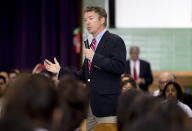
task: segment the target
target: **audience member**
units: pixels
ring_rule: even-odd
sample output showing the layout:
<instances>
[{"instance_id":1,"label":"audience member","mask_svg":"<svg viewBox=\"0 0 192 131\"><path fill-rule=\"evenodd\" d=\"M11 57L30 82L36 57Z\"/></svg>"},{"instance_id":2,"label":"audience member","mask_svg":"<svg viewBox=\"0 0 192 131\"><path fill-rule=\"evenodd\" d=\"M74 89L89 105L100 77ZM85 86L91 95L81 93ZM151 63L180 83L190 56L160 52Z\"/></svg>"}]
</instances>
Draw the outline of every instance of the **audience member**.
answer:
<instances>
[{"instance_id":1,"label":"audience member","mask_svg":"<svg viewBox=\"0 0 192 131\"><path fill-rule=\"evenodd\" d=\"M11 83L15 81L16 77L19 75L20 71L17 69L12 69L8 71L9 82Z\"/></svg>"},{"instance_id":2,"label":"audience member","mask_svg":"<svg viewBox=\"0 0 192 131\"><path fill-rule=\"evenodd\" d=\"M168 72L164 72L160 74L159 77L159 82L158 80L159 84L159 86L158 87L160 88L153 93L154 96L158 96L162 97L162 93L165 86L169 81L175 81L175 80L172 74Z\"/></svg>"},{"instance_id":3,"label":"audience member","mask_svg":"<svg viewBox=\"0 0 192 131\"><path fill-rule=\"evenodd\" d=\"M165 102L172 102L178 104L189 117L192 117L192 111L189 106L188 106L180 101L180 99L182 96L182 92L181 88L179 84L175 82L168 82L164 88L163 93L163 95L166 100Z\"/></svg>"},{"instance_id":4,"label":"audience member","mask_svg":"<svg viewBox=\"0 0 192 131\"><path fill-rule=\"evenodd\" d=\"M3 106L3 118L7 116L8 114L13 113L20 114L21 116L25 116L29 118L33 123L34 127L37 131L41 129L48 130L50 130L52 125L52 115L57 103L57 96L55 90L54 84L52 80L40 74L33 74L35 75L28 74L24 74L20 76L19 77L15 82L8 90L7 95L6 93L5 100Z\"/></svg>"},{"instance_id":5,"label":"audience member","mask_svg":"<svg viewBox=\"0 0 192 131\"><path fill-rule=\"evenodd\" d=\"M4 101L4 97L7 89L6 84L6 78L4 76L0 75L0 113L1 113L3 101Z\"/></svg>"},{"instance_id":6,"label":"audience member","mask_svg":"<svg viewBox=\"0 0 192 131\"><path fill-rule=\"evenodd\" d=\"M81 82L76 79L75 78L75 77L68 75L64 75L60 80L57 88L59 100L58 114L61 114L61 116L55 115L59 117L57 117L55 122L55 130L60 131L73 131L79 127L83 120L84 119L85 119L88 109L89 97L88 93L87 88L83 88L83 86Z\"/></svg>"},{"instance_id":7,"label":"audience member","mask_svg":"<svg viewBox=\"0 0 192 131\"><path fill-rule=\"evenodd\" d=\"M26 117L18 113L17 114L11 113L10 114L6 114L6 116L0 120L0 131L34 131L34 128L32 124L31 120L30 120Z\"/></svg>"},{"instance_id":8,"label":"audience member","mask_svg":"<svg viewBox=\"0 0 192 131\"><path fill-rule=\"evenodd\" d=\"M8 86L9 82L9 77L7 72L5 71L0 71L0 75L4 76L6 80L6 86Z\"/></svg>"},{"instance_id":9,"label":"audience member","mask_svg":"<svg viewBox=\"0 0 192 131\"><path fill-rule=\"evenodd\" d=\"M126 74L124 72L121 76L121 82L123 82L125 80L133 79L131 75L130 74Z\"/></svg>"},{"instance_id":10,"label":"audience member","mask_svg":"<svg viewBox=\"0 0 192 131\"><path fill-rule=\"evenodd\" d=\"M130 125L128 122L123 131L161 131L186 131L187 127L185 124L186 119L187 121L187 117L183 110L176 104L175 103L171 103L167 102L169 103L159 104L155 104L152 109L148 114L147 116L143 117L140 119L138 119Z\"/></svg>"},{"instance_id":11,"label":"audience member","mask_svg":"<svg viewBox=\"0 0 192 131\"><path fill-rule=\"evenodd\" d=\"M176 78L177 77L172 74L168 72L162 72L159 76L159 89L154 92L153 95L156 96L161 97L159 98L163 97L162 92L163 94L163 90L166 84L171 81L172 82L177 81L175 80ZM188 94L189 93L182 92L182 97L181 95L180 101L184 103L185 104L187 104L192 110L192 95Z\"/></svg>"},{"instance_id":12,"label":"audience member","mask_svg":"<svg viewBox=\"0 0 192 131\"><path fill-rule=\"evenodd\" d=\"M6 86L6 78L4 76L0 75L0 98L5 94Z\"/></svg>"},{"instance_id":13,"label":"audience member","mask_svg":"<svg viewBox=\"0 0 192 131\"><path fill-rule=\"evenodd\" d=\"M122 130L126 123L131 123L130 120L131 118L130 117L131 109L132 105L138 103L135 103L135 99L138 99L136 98L143 96L143 98L146 94L143 92L139 90L137 90L134 88L133 88L128 91L124 91L126 92L122 93L119 99L117 110L117 118L118 130L121 131L122 131ZM143 107L139 107L140 110Z\"/></svg>"},{"instance_id":14,"label":"audience member","mask_svg":"<svg viewBox=\"0 0 192 131\"><path fill-rule=\"evenodd\" d=\"M121 89L122 87L122 92L124 92L132 88L136 88L135 89L137 88L136 82L131 78L127 80L122 80L122 84Z\"/></svg>"},{"instance_id":15,"label":"audience member","mask_svg":"<svg viewBox=\"0 0 192 131\"><path fill-rule=\"evenodd\" d=\"M149 63L148 62L141 59L139 59L139 55L140 51L138 46L131 46L130 48L129 55L130 53L130 58L131 59L127 60L126 64L125 73L130 74L134 79L141 89L145 91L148 91L148 87L151 83L152 85L153 80L151 68Z\"/></svg>"}]
</instances>

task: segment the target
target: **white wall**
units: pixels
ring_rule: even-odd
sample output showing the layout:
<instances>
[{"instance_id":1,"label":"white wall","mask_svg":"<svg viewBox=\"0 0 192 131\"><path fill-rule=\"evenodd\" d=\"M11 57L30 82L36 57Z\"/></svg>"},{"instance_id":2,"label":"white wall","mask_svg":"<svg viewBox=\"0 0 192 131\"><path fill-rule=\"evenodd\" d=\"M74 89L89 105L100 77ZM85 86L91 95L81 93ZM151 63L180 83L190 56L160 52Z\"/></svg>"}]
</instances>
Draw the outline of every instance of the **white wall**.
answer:
<instances>
[{"instance_id":1,"label":"white wall","mask_svg":"<svg viewBox=\"0 0 192 131\"><path fill-rule=\"evenodd\" d=\"M166 27L174 28L183 27L192 27L192 4L191 0L116 0L116 27L119 28L146 28L155 27L159 28Z\"/></svg>"}]
</instances>

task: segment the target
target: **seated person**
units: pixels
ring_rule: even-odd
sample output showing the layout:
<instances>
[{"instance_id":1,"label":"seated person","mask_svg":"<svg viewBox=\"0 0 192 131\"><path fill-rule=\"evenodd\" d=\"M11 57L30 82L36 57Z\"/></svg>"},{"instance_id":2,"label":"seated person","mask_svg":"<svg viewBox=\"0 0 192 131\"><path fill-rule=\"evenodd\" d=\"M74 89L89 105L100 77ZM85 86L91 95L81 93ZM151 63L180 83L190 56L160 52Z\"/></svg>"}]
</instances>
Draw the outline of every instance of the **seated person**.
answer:
<instances>
[{"instance_id":1,"label":"seated person","mask_svg":"<svg viewBox=\"0 0 192 131\"><path fill-rule=\"evenodd\" d=\"M159 96L157 97L161 98L163 97L162 93L163 95L163 90L166 84L170 81L174 82L175 80L176 82L176 76L175 76L172 74L168 72L162 72L159 76L159 86L158 84L159 89L154 92L153 95L154 96ZM180 101L184 103L185 104L187 104L192 110L192 95L188 93L184 92L182 92L182 97L181 95Z\"/></svg>"},{"instance_id":2,"label":"seated person","mask_svg":"<svg viewBox=\"0 0 192 131\"><path fill-rule=\"evenodd\" d=\"M4 86L8 86L9 82L9 77L7 72L5 71L0 71L0 75L4 76L6 81L6 85Z\"/></svg>"},{"instance_id":3,"label":"seated person","mask_svg":"<svg viewBox=\"0 0 192 131\"><path fill-rule=\"evenodd\" d=\"M163 93L164 98L166 99L165 102L170 102L177 103L189 117L192 117L192 111L189 106L188 106L180 101L181 95L182 97L182 92L181 88L179 84L175 82L168 82L164 88Z\"/></svg>"},{"instance_id":4,"label":"seated person","mask_svg":"<svg viewBox=\"0 0 192 131\"><path fill-rule=\"evenodd\" d=\"M157 96L162 97L162 93L165 86L169 81L175 81L175 78L171 73L167 72L162 72L159 76L158 87L159 89L154 92L153 95L153 96Z\"/></svg>"},{"instance_id":5,"label":"seated person","mask_svg":"<svg viewBox=\"0 0 192 131\"><path fill-rule=\"evenodd\" d=\"M135 89L137 88L136 82L134 81L135 80L130 77L129 79L122 80L122 84L121 89L122 87L122 92L124 92L132 88L136 88Z\"/></svg>"},{"instance_id":6,"label":"seated person","mask_svg":"<svg viewBox=\"0 0 192 131\"><path fill-rule=\"evenodd\" d=\"M12 69L8 71L9 82L11 83L14 82L17 77L20 73L21 72L17 69Z\"/></svg>"},{"instance_id":7,"label":"seated person","mask_svg":"<svg viewBox=\"0 0 192 131\"><path fill-rule=\"evenodd\" d=\"M131 75L129 74L125 74L125 73L121 75L121 82L123 82L125 80L133 79Z\"/></svg>"}]
</instances>

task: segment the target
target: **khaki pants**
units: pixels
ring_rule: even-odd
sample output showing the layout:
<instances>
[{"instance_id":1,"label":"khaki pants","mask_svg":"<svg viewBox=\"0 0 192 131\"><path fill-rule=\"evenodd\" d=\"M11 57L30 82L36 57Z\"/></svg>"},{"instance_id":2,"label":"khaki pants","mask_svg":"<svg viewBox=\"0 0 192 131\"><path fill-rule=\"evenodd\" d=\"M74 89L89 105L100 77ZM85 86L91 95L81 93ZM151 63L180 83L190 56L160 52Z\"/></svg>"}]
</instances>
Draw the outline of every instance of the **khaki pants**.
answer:
<instances>
[{"instance_id":1,"label":"khaki pants","mask_svg":"<svg viewBox=\"0 0 192 131\"><path fill-rule=\"evenodd\" d=\"M100 123L117 123L117 117L116 116L102 117L97 117L93 115L90 105L89 104L88 115L87 113L86 127L86 131L92 131L95 126Z\"/></svg>"}]
</instances>

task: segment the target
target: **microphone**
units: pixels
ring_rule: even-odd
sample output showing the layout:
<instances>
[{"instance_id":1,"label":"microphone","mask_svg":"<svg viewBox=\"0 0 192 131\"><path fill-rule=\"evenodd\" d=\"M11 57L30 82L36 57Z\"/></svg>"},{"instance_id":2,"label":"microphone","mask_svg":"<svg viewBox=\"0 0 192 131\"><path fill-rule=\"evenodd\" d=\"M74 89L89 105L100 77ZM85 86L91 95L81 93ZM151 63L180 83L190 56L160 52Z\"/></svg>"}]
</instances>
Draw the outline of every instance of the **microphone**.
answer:
<instances>
[{"instance_id":1,"label":"microphone","mask_svg":"<svg viewBox=\"0 0 192 131\"><path fill-rule=\"evenodd\" d=\"M90 49L89 45L88 36L85 32L83 35L83 39L85 46L86 49Z\"/></svg>"}]
</instances>

